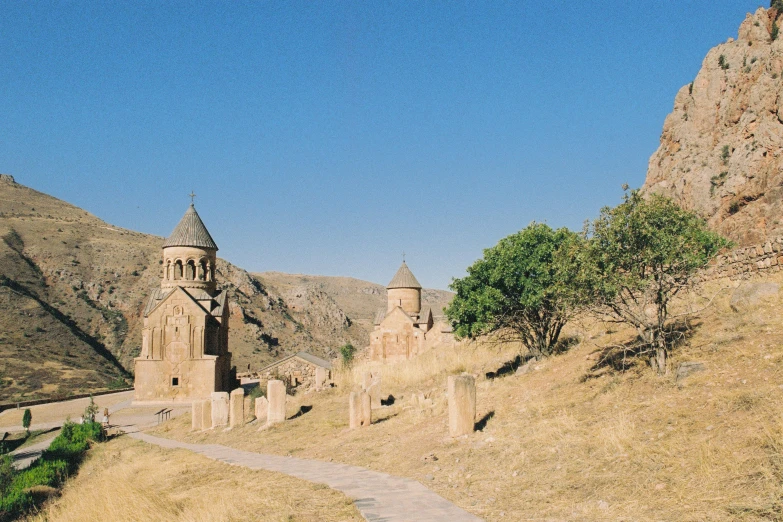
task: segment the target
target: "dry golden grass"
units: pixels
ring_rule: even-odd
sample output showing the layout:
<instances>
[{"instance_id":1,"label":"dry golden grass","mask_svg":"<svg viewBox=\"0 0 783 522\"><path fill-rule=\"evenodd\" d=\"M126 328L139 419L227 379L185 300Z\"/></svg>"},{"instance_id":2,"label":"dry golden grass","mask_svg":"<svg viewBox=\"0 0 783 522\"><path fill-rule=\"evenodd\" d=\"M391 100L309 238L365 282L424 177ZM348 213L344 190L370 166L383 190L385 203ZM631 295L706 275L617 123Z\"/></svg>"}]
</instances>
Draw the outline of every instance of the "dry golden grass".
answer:
<instances>
[{"instance_id":1,"label":"dry golden grass","mask_svg":"<svg viewBox=\"0 0 783 522\"><path fill-rule=\"evenodd\" d=\"M538 363L530 373L488 380L483 376L516 356L516 347L479 344L435 351L410 362L382 367L383 393L395 395L395 405L375 411L377 422L368 428L352 431L347 430L347 394L368 367L359 367L338 377L338 388L320 394L292 398L288 413L292 414L303 404L313 405L312 410L298 418L260 433L253 424L227 432L191 433L188 414L157 429L162 435L198 442L214 442L256 451L351 463L416 479L464 508L488 520L620 520L743 521L783 519L783 425L779 406L783 401L783 321L780 297L737 312L729 308L730 290L723 292L693 325L690 337L672 353L672 367L683 361L702 361L707 369L677 382L673 373L659 378L641 361L624 373L611 371L587 380L603 346L632 340L633 331L599 323L578 326L583 341L566 353ZM483 431L457 440L446 438L445 375L463 371L477 374L478 419L493 412ZM431 395L435 407L426 411L409 406L408 398L417 391ZM783 279L779 274L766 279L780 283ZM708 293L726 281L709 285Z\"/></svg>"},{"instance_id":2,"label":"dry golden grass","mask_svg":"<svg viewBox=\"0 0 783 522\"><path fill-rule=\"evenodd\" d=\"M77 522L98 521L129 522L158 520L175 521L306 521L317 522L363 520L356 509L344 495L323 485L315 484L277 473L251 470L214 461L185 450L168 450L124 437L93 447L78 474L65 487L61 498L54 500L38 515L29 520L39 522Z\"/></svg>"}]
</instances>

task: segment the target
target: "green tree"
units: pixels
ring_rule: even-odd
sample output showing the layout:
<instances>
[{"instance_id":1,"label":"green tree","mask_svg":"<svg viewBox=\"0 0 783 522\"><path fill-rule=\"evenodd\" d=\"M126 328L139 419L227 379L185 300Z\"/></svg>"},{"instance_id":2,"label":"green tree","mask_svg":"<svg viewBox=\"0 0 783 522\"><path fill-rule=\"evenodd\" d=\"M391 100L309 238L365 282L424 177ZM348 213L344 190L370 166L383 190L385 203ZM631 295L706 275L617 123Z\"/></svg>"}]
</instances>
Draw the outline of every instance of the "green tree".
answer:
<instances>
[{"instance_id":1,"label":"green tree","mask_svg":"<svg viewBox=\"0 0 783 522\"><path fill-rule=\"evenodd\" d=\"M29 429L31 425L32 418L32 414L30 409L29 408L24 410L22 422L24 428L29 435Z\"/></svg>"},{"instance_id":2,"label":"green tree","mask_svg":"<svg viewBox=\"0 0 783 522\"><path fill-rule=\"evenodd\" d=\"M505 340L521 340L536 359L549 355L557 343L563 327L576 310L577 298L574 285L576 270L574 253L582 239L566 228L554 230L547 225L534 222L521 231L502 239L496 246L484 250L484 256L467 269L468 276L453 280L450 287L457 294L445 311L457 336L463 338L474 338L494 332Z\"/></svg>"},{"instance_id":3,"label":"green tree","mask_svg":"<svg viewBox=\"0 0 783 522\"><path fill-rule=\"evenodd\" d=\"M99 410L98 406L94 402L93 396L90 396L90 401L83 413L83 422L95 422L95 418Z\"/></svg>"},{"instance_id":4,"label":"green tree","mask_svg":"<svg viewBox=\"0 0 783 522\"><path fill-rule=\"evenodd\" d=\"M349 342L339 348L342 359L344 366L349 367L352 365L355 356L356 348Z\"/></svg>"},{"instance_id":5,"label":"green tree","mask_svg":"<svg viewBox=\"0 0 783 522\"><path fill-rule=\"evenodd\" d=\"M678 294L692 288L696 272L705 266L722 249L731 243L707 228L705 221L694 214L683 209L667 198L653 194L645 197L637 190L625 193L622 203L614 208L606 207L602 209L600 215L588 228L589 242L581 257L581 285L590 293L594 303L614 321L626 323L635 327L647 353L652 353L650 361L652 367L660 374L665 373L669 346L668 333L671 302Z\"/></svg>"}]
</instances>

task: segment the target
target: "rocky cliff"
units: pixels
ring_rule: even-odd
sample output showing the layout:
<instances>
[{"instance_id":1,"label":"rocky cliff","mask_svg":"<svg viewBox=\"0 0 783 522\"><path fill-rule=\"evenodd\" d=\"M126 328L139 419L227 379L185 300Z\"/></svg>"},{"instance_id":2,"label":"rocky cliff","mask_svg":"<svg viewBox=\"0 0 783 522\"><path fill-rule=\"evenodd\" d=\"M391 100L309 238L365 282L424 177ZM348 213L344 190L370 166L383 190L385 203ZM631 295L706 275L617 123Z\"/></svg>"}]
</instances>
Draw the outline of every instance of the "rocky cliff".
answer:
<instances>
[{"instance_id":1,"label":"rocky cliff","mask_svg":"<svg viewBox=\"0 0 783 522\"><path fill-rule=\"evenodd\" d=\"M776 9L759 9L753 14L749 14L740 26L737 40L732 38L709 51L694 81L680 89L675 98L674 111L665 119L660 146L650 159L644 190L663 194L706 218L712 227L741 245L759 244L772 237L783 236L783 71L783 34L777 37L783 17Z\"/></svg>"}]
</instances>

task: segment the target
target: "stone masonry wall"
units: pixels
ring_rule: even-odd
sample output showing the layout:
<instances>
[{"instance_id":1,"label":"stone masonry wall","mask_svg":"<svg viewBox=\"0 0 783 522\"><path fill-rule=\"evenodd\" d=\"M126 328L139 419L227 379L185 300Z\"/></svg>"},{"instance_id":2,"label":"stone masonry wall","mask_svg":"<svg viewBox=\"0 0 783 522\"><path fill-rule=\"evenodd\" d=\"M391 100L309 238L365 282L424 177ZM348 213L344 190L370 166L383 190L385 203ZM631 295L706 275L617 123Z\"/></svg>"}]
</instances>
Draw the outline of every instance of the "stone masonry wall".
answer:
<instances>
[{"instance_id":1,"label":"stone masonry wall","mask_svg":"<svg viewBox=\"0 0 783 522\"><path fill-rule=\"evenodd\" d=\"M738 279L745 279L758 272L767 273L777 272L783 268L783 236L759 245L738 248L730 252L718 255L702 274L702 280L711 280L723 278Z\"/></svg>"},{"instance_id":2,"label":"stone masonry wall","mask_svg":"<svg viewBox=\"0 0 783 522\"><path fill-rule=\"evenodd\" d=\"M298 387L303 389L307 389L315 386L315 376L316 366L301 359L295 357L262 373L257 374L262 388L265 387L268 380L278 378L286 382L289 387Z\"/></svg>"}]
</instances>

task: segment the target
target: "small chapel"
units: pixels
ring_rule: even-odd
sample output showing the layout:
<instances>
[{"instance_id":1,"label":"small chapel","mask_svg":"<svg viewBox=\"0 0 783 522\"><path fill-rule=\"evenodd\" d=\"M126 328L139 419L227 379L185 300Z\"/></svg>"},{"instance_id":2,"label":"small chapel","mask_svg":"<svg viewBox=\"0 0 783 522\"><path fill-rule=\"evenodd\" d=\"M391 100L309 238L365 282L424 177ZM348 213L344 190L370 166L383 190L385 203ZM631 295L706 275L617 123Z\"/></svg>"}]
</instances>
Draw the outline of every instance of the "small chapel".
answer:
<instances>
[{"instance_id":1,"label":"small chapel","mask_svg":"<svg viewBox=\"0 0 783 522\"><path fill-rule=\"evenodd\" d=\"M226 291L217 288L215 275L217 246L192 204L162 247L162 280L159 288L154 289L143 312L142 349L135 361L135 401L190 401L196 399L208 399L214 391L229 391L232 385L231 354L228 350L229 309Z\"/></svg>"},{"instance_id":2,"label":"small chapel","mask_svg":"<svg viewBox=\"0 0 783 522\"><path fill-rule=\"evenodd\" d=\"M422 287L404 261L387 287L387 306L378 310L374 322L374 329L370 335L369 359L373 361L389 362L408 359L423 352L425 348L426 334L433 328L433 315L430 307L422 307L421 300Z\"/></svg>"}]
</instances>

